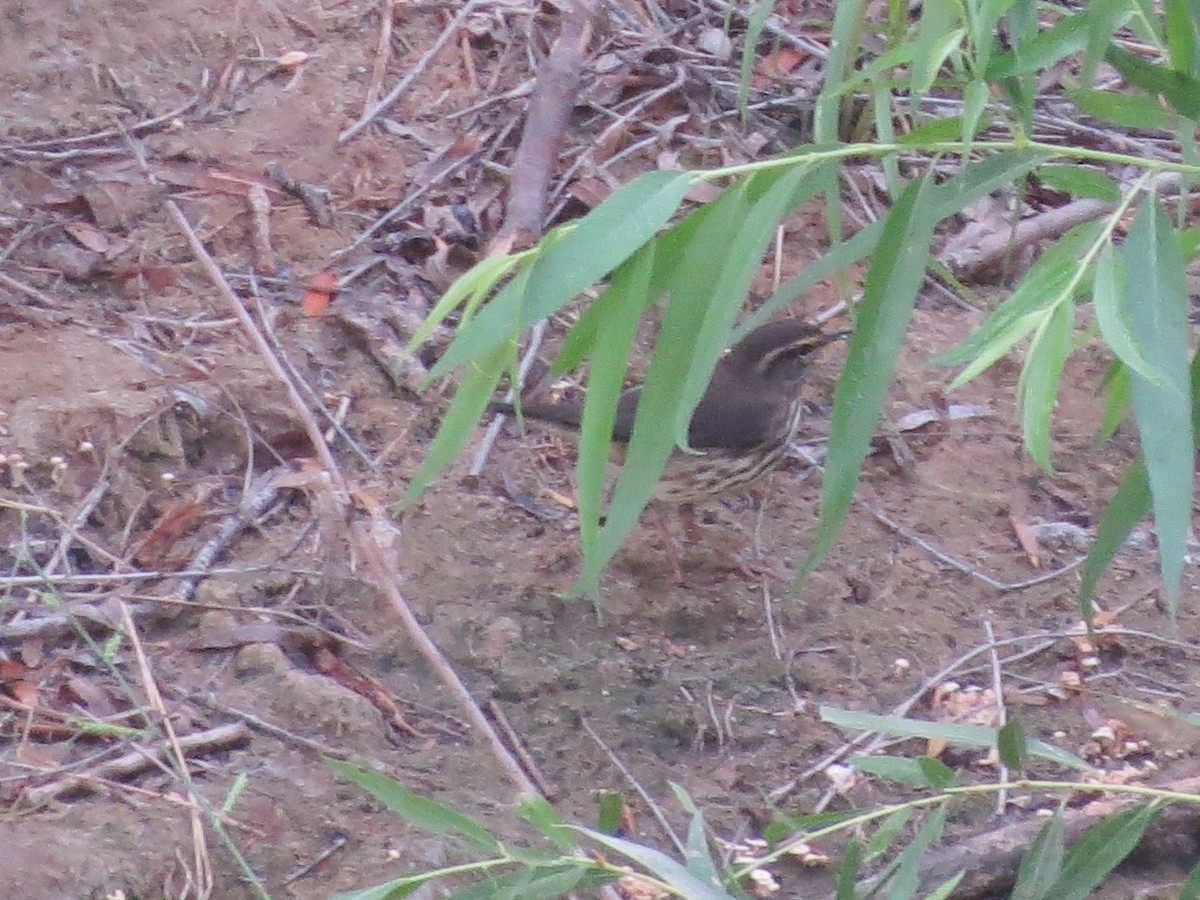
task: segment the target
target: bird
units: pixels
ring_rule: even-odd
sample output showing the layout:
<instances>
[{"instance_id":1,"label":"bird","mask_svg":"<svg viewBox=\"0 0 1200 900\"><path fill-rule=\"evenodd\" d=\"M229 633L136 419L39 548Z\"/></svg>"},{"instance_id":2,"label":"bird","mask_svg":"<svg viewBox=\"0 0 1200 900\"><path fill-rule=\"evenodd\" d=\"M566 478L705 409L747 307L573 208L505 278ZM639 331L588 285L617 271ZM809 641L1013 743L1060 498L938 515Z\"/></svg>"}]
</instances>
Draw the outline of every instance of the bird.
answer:
<instances>
[{"instance_id":1,"label":"bird","mask_svg":"<svg viewBox=\"0 0 1200 900\"><path fill-rule=\"evenodd\" d=\"M784 456L798 429L802 408L800 389L809 362L816 351L848 333L824 331L817 325L797 319L785 318L766 323L749 333L720 356L709 383L690 420L688 431L689 452L675 448L655 489L654 500L678 507L689 540L697 540L700 532L695 525L693 504L747 489L775 467ZM582 404L568 401L536 402L521 402L520 416L572 432L578 432L582 417ZM621 461L631 437L642 386L627 389L619 399L611 436L616 457ZM489 405L491 413L515 413L514 404L497 400ZM678 579L677 557L671 561Z\"/></svg>"}]
</instances>

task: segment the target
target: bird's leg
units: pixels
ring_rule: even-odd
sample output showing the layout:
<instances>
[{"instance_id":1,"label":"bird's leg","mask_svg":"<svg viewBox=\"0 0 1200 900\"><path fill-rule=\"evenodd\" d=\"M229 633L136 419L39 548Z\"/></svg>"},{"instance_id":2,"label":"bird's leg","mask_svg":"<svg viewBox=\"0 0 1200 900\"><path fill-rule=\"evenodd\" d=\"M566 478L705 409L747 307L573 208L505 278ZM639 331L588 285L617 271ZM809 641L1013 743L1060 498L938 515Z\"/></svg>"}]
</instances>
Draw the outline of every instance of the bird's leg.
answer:
<instances>
[{"instance_id":1,"label":"bird's leg","mask_svg":"<svg viewBox=\"0 0 1200 900\"><path fill-rule=\"evenodd\" d=\"M680 549L671 530L669 519L663 506L658 501L650 501L649 508L662 537L665 550L671 570L674 583L678 585L685 585L685 580L682 570Z\"/></svg>"},{"instance_id":2,"label":"bird's leg","mask_svg":"<svg viewBox=\"0 0 1200 900\"><path fill-rule=\"evenodd\" d=\"M703 537L703 532L696 520L695 508L693 503L681 503L678 507L678 514L687 540L693 543L699 543Z\"/></svg>"}]
</instances>

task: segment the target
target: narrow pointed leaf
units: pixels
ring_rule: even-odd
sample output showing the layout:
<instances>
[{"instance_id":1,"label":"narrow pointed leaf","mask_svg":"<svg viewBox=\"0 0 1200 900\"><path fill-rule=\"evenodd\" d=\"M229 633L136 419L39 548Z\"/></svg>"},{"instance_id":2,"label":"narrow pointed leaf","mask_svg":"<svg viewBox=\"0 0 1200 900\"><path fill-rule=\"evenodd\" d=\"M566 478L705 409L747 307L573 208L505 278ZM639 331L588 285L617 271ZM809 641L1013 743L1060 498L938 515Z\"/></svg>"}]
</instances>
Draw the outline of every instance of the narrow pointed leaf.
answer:
<instances>
[{"instance_id":1,"label":"narrow pointed leaf","mask_svg":"<svg viewBox=\"0 0 1200 900\"><path fill-rule=\"evenodd\" d=\"M1074 317L1074 303L1068 299L1055 307L1035 334L1021 377L1021 404L1026 448L1033 461L1045 471L1052 474L1053 470L1050 454L1051 426L1059 382L1072 344Z\"/></svg>"},{"instance_id":2,"label":"narrow pointed leaf","mask_svg":"<svg viewBox=\"0 0 1200 900\"><path fill-rule=\"evenodd\" d=\"M1064 857L1061 875L1044 895L1055 900L1085 900L1091 893L1134 848L1161 808L1158 804L1150 803L1137 806L1112 815L1086 830Z\"/></svg>"},{"instance_id":3,"label":"narrow pointed leaf","mask_svg":"<svg viewBox=\"0 0 1200 900\"><path fill-rule=\"evenodd\" d=\"M646 173L618 189L584 217L559 231L545 250L526 268L527 283L515 291L511 282L471 320L464 325L431 372L435 378L469 361L477 360L513 334L550 315L620 265L659 230L674 213L695 176L689 172L658 171Z\"/></svg>"},{"instance_id":4,"label":"narrow pointed leaf","mask_svg":"<svg viewBox=\"0 0 1200 900\"><path fill-rule=\"evenodd\" d=\"M401 505L406 507L412 504L441 471L453 463L475 430L488 403L493 397L502 373L511 362L514 348L506 343L493 348L488 355L469 368L459 384L450 407L440 424L438 432L401 500Z\"/></svg>"},{"instance_id":5,"label":"narrow pointed leaf","mask_svg":"<svg viewBox=\"0 0 1200 900\"><path fill-rule=\"evenodd\" d=\"M841 865L839 866L836 884L835 900L856 900L856 885L862 854L861 847L857 840L852 840L846 849Z\"/></svg>"},{"instance_id":6,"label":"narrow pointed leaf","mask_svg":"<svg viewBox=\"0 0 1200 900\"><path fill-rule=\"evenodd\" d=\"M911 819L914 811L911 807L902 807L886 817L879 826L872 834L865 849L864 862L869 863L888 851L900 836Z\"/></svg>"},{"instance_id":7,"label":"narrow pointed leaf","mask_svg":"<svg viewBox=\"0 0 1200 900\"><path fill-rule=\"evenodd\" d=\"M601 553L599 539L599 522L616 408L622 389L629 355L631 351L654 263L654 248L652 244L638 253L619 269L604 296L611 307L610 322L596 336L583 412L577 462L577 496L584 564L580 585L593 593L598 587L600 573L606 561Z\"/></svg>"},{"instance_id":8,"label":"narrow pointed leaf","mask_svg":"<svg viewBox=\"0 0 1200 900\"><path fill-rule=\"evenodd\" d=\"M418 827L437 834L456 834L466 838L478 847L489 852L497 852L501 847L500 842L484 828L473 820L455 810L415 793L382 773L364 769L338 760L326 760L332 769L370 793L387 807Z\"/></svg>"},{"instance_id":9,"label":"narrow pointed leaf","mask_svg":"<svg viewBox=\"0 0 1200 900\"><path fill-rule=\"evenodd\" d=\"M899 856L897 870L888 887L888 900L905 900L915 895L919 881L921 859L928 848L940 839L944 829L947 815L945 807L941 806L930 813L922 824L913 840Z\"/></svg>"},{"instance_id":10,"label":"narrow pointed leaf","mask_svg":"<svg viewBox=\"0 0 1200 900\"><path fill-rule=\"evenodd\" d=\"M997 747L1001 761L1007 766L1017 772L1024 772L1028 755L1028 741L1018 721L1013 720L1008 722L1000 728L997 738Z\"/></svg>"},{"instance_id":11,"label":"narrow pointed leaf","mask_svg":"<svg viewBox=\"0 0 1200 900\"><path fill-rule=\"evenodd\" d=\"M1131 372L1131 395L1151 491L1167 605L1173 617L1176 608L1191 513L1195 450L1188 369L1189 299L1184 282L1183 259L1177 239L1157 203L1147 201L1137 212L1125 245L1126 297L1123 306L1129 311L1132 330L1149 363L1166 378L1166 385L1156 384Z\"/></svg>"},{"instance_id":12,"label":"narrow pointed leaf","mask_svg":"<svg viewBox=\"0 0 1200 900\"><path fill-rule=\"evenodd\" d=\"M998 730L984 726L941 722L932 722L846 710L823 705L820 709L821 720L839 727L881 732L900 737L913 737L925 739L938 739L976 746L992 748L997 746ZM1091 771L1093 767L1075 755L1036 739L1027 739L1028 754L1062 765L1083 771Z\"/></svg>"},{"instance_id":13,"label":"narrow pointed leaf","mask_svg":"<svg viewBox=\"0 0 1200 900\"><path fill-rule=\"evenodd\" d=\"M1162 97L1177 111L1194 122L1200 119L1200 81L1186 74L1145 60L1137 55L1112 44L1105 53L1105 60L1112 65L1131 83L1153 95Z\"/></svg>"},{"instance_id":14,"label":"narrow pointed leaf","mask_svg":"<svg viewBox=\"0 0 1200 900\"><path fill-rule=\"evenodd\" d=\"M992 81L1030 74L1046 68L1072 54L1079 52L1086 45L1088 34L1088 19L1085 14L1075 13L1061 18L1053 26L1038 33L1013 50L994 56L988 68L987 79Z\"/></svg>"},{"instance_id":15,"label":"narrow pointed leaf","mask_svg":"<svg viewBox=\"0 0 1200 900\"><path fill-rule=\"evenodd\" d=\"M1061 876L1064 854L1065 831L1061 810L1057 810L1040 830L1022 859L1011 900L1047 900L1051 896L1048 892Z\"/></svg>"},{"instance_id":16,"label":"narrow pointed leaf","mask_svg":"<svg viewBox=\"0 0 1200 900\"><path fill-rule=\"evenodd\" d=\"M604 526L599 531L597 556L587 564L589 573L606 564L618 550L627 534L632 530L651 495L677 440L673 425L682 414L678 398L685 393L697 350L693 338L701 330L725 258L722 249L735 239L740 220L748 206L745 182L726 191L715 203L716 209L695 232L687 252L692 265L679 269L681 283L663 286L671 295L654 346L654 352L640 396L631 437ZM715 364L717 352L708 347L710 366Z\"/></svg>"},{"instance_id":17,"label":"narrow pointed leaf","mask_svg":"<svg viewBox=\"0 0 1200 900\"><path fill-rule=\"evenodd\" d=\"M1111 244L1106 244L1098 256L1093 291L1093 303L1101 333L1112 351L1127 367L1137 373L1144 379L1160 387L1166 387L1170 382L1164 373L1155 368L1142 352L1130 320L1133 313L1126 305L1129 301L1138 302L1126 289L1116 267L1115 256Z\"/></svg>"},{"instance_id":18,"label":"narrow pointed leaf","mask_svg":"<svg viewBox=\"0 0 1200 900\"><path fill-rule=\"evenodd\" d=\"M1040 180L1057 190L1065 192L1080 198L1091 198L1116 203L1120 198L1120 190L1115 181L1102 171L1077 165L1048 165L1039 168L1036 173Z\"/></svg>"},{"instance_id":19,"label":"narrow pointed leaf","mask_svg":"<svg viewBox=\"0 0 1200 900\"><path fill-rule=\"evenodd\" d=\"M729 900L729 896L720 886L698 878L669 856L651 848L620 838L583 828L577 829L602 845L634 861L659 879L669 884L690 900Z\"/></svg>"},{"instance_id":20,"label":"narrow pointed leaf","mask_svg":"<svg viewBox=\"0 0 1200 900\"><path fill-rule=\"evenodd\" d=\"M892 208L866 278L864 293L849 344L847 361L836 389L825 475L823 480L821 521L810 552L793 583L798 585L833 546L842 522L851 505L862 462L866 457L896 360L925 271L935 218L930 211L926 194L930 182L924 178L911 184Z\"/></svg>"},{"instance_id":21,"label":"narrow pointed leaf","mask_svg":"<svg viewBox=\"0 0 1200 900\"><path fill-rule=\"evenodd\" d=\"M1187 878L1181 888L1178 900L1200 900L1200 862L1197 862L1192 868Z\"/></svg>"},{"instance_id":22,"label":"narrow pointed leaf","mask_svg":"<svg viewBox=\"0 0 1200 900\"><path fill-rule=\"evenodd\" d=\"M1130 466L1116 493L1106 508L1087 556L1081 568L1080 601L1082 616L1090 622L1093 614L1091 599L1098 583L1134 526L1150 512L1152 500L1144 461L1138 458Z\"/></svg>"},{"instance_id":23,"label":"narrow pointed leaf","mask_svg":"<svg viewBox=\"0 0 1200 900\"><path fill-rule=\"evenodd\" d=\"M720 884L720 875L710 852L703 813L695 804L685 790L679 785L671 782L670 787L683 808L689 815L688 831L685 843L686 867L690 873L706 883Z\"/></svg>"},{"instance_id":24,"label":"narrow pointed leaf","mask_svg":"<svg viewBox=\"0 0 1200 900\"><path fill-rule=\"evenodd\" d=\"M953 784L957 780L954 771L938 760L926 757L854 756L847 761L853 766L864 772L876 775L905 784L940 790Z\"/></svg>"},{"instance_id":25,"label":"narrow pointed leaf","mask_svg":"<svg viewBox=\"0 0 1200 900\"><path fill-rule=\"evenodd\" d=\"M1172 69L1195 77L1200 77L1200 8L1191 0L1165 0L1164 7L1165 16L1164 29Z\"/></svg>"},{"instance_id":26,"label":"narrow pointed leaf","mask_svg":"<svg viewBox=\"0 0 1200 900\"><path fill-rule=\"evenodd\" d=\"M518 804L518 814L537 828L540 833L554 843L559 850L568 853L573 852L575 845L568 828L557 811L544 797L537 796L524 799Z\"/></svg>"}]
</instances>

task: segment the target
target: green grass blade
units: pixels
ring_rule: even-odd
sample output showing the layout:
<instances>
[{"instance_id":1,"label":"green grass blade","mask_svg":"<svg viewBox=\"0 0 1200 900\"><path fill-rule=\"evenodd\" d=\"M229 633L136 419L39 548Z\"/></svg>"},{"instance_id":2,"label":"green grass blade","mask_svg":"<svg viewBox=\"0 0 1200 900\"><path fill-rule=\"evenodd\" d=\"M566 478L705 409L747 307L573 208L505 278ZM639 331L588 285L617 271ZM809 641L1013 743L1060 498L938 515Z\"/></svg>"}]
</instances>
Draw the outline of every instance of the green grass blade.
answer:
<instances>
[{"instance_id":1,"label":"green grass blade","mask_svg":"<svg viewBox=\"0 0 1200 900\"><path fill-rule=\"evenodd\" d=\"M923 178L910 184L891 210L867 275L863 298L859 306L845 367L836 388L825 474L823 481L821 521L811 550L792 583L796 588L830 550L851 505L862 462L866 457L892 373L923 276L936 219L931 213L927 198L930 180Z\"/></svg>"},{"instance_id":2,"label":"green grass blade","mask_svg":"<svg viewBox=\"0 0 1200 900\"><path fill-rule=\"evenodd\" d=\"M1157 202L1145 202L1136 215L1125 244L1126 294L1123 305L1128 311L1135 338L1152 366L1164 376L1167 384L1155 384L1132 371L1130 388L1153 504L1160 559L1168 609L1173 617L1176 609L1191 514L1195 448L1188 369L1189 299L1184 282L1183 259L1177 239Z\"/></svg>"}]
</instances>

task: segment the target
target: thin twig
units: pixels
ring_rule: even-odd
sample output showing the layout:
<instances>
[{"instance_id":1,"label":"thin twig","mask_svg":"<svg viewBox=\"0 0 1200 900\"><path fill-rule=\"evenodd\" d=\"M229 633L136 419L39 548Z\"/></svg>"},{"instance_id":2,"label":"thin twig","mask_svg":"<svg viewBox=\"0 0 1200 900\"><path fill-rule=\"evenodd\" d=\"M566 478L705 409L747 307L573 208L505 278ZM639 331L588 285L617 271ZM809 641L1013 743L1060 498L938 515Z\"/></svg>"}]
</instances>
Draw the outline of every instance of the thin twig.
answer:
<instances>
[{"instance_id":1,"label":"thin twig","mask_svg":"<svg viewBox=\"0 0 1200 900\"><path fill-rule=\"evenodd\" d=\"M991 665L993 691L997 707L997 719L998 727L1003 728L1006 723L1006 709L1003 697L1002 670L998 653L994 629L990 620L984 619L983 626L985 632ZM1002 758L998 764L998 779L1000 787L996 795L996 816L1003 815L1007 808L1008 794L1009 770Z\"/></svg>"},{"instance_id":2,"label":"thin twig","mask_svg":"<svg viewBox=\"0 0 1200 900\"><path fill-rule=\"evenodd\" d=\"M686 858L687 852L685 845L672 828L661 809L641 783L625 765L621 760L594 731L587 720L583 719L581 723L581 727L605 754L616 768L620 771L627 781L644 801L667 837L675 846L679 854Z\"/></svg>"},{"instance_id":3,"label":"thin twig","mask_svg":"<svg viewBox=\"0 0 1200 900\"><path fill-rule=\"evenodd\" d=\"M940 561L977 580L998 592L1008 592L1020 590L1054 580L1081 566L1086 559L1086 554L1057 569L1026 580L1015 582L1002 582L948 555L911 530L892 520L879 510L872 508L871 513L881 524L904 537Z\"/></svg>"},{"instance_id":4,"label":"thin twig","mask_svg":"<svg viewBox=\"0 0 1200 900\"><path fill-rule=\"evenodd\" d=\"M467 0L463 7L443 30L435 42L407 72L397 85L381 100L363 113L359 120L339 134L337 141L339 145L346 143L368 125L381 113L393 105L415 80L420 77L433 59L454 37L482 0Z\"/></svg>"}]
</instances>

